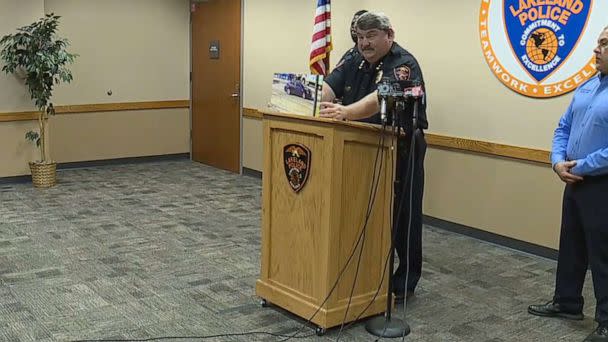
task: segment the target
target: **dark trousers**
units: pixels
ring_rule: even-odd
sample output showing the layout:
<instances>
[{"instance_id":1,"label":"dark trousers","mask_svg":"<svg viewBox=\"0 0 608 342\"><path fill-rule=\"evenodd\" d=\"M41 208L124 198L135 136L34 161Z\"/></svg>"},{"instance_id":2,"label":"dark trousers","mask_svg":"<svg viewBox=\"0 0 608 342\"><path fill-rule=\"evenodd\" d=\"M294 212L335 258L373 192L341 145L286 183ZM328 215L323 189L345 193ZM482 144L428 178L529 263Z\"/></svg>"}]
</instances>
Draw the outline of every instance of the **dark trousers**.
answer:
<instances>
[{"instance_id":1,"label":"dark trousers","mask_svg":"<svg viewBox=\"0 0 608 342\"><path fill-rule=\"evenodd\" d=\"M563 197L562 221L554 301L560 304L567 311L578 312L582 310L584 302L582 295L582 290L588 266L590 265L597 304L596 311L596 320L600 323L608 323L608 202L608 176L601 176L597 177L586 177L582 182L571 185L566 185Z\"/></svg>"},{"instance_id":2,"label":"dark trousers","mask_svg":"<svg viewBox=\"0 0 608 342\"><path fill-rule=\"evenodd\" d=\"M393 215L399 219L395 231L395 249L399 258L399 265L393 275L393 293L403 293L407 290L413 292L421 276L422 268L422 204L424 188L424 161L427 145L422 131L418 130L415 135L413 171L414 170L411 207L411 225L408 244L408 228L410 212L410 183L411 175L407 173L407 167L410 157L410 139L399 140L396 174L395 197ZM409 270L407 266L408 248L409 250ZM401 198L403 204L398 203Z\"/></svg>"}]
</instances>

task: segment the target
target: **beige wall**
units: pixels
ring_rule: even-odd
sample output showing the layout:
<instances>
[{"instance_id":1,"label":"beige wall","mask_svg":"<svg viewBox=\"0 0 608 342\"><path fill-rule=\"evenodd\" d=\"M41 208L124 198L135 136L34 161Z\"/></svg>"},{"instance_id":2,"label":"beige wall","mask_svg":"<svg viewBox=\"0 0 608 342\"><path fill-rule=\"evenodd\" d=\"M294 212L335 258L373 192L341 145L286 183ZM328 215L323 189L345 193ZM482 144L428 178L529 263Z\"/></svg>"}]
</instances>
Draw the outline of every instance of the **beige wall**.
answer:
<instances>
[{"instance_id":1,"label":"beige wall","mask_svg":"<svg viewBox=\"0 0 608 342\"><path fill-rule=\"evenodd\" d=\"M0 0L0 35L13 32L17 27L29 24L46 13L52 12L62 16L59 34L71 41L70 51L80 55L71 67L75 81L56 88L52 102L59 105L175 100L189 100L189 0L106 0L102 1L82 0ZM51 120L50 143L51 155L57 162L68 162L189 152L189 109L171 109L122 112L59 115ZM27 130L36 126L34 122L0 123L0 177L28 174L27 162L38 153L33 146L24 142L23 136ZM22 81L12 76L0 75L0 113L33 109Z\"/></svg>"},{"instance_id":2,"label":"beige wall","mask_svg":"<svg viewBox=\"0 0 608 342\"><path fill-rule=\"evenodd\" d=\"M438 218L544 246L557 248L559 234L561 195L563 188L562 184L549 167L532 163L430 148L425 159L426 182L425 186L424 213Z\"/></svg>"},{"instance_id":3,"label":"beige wall","mask_svg":"<svg viewBox=\"0 0 608 342\"><path fill-rule=\"evenodd\" d=\"M0 123L0 177L4 177L28 174L29 172L27 161L39 159L39 154L38 150L33 148L31 143L24 138L25 132L37 128L33 121L20 121L14 122Z\"/></svg>"},{"instance_id":4,"label":"beige wall","mask_svg":"<svg viewBox=\"0 0 608 342\"><path fill-rule=\"evenodd\" d=\"M38 158L38 151L28 142L24 138L25 132L37 128L37 123L30 121L0 123L0 176L13 176L29 173L27 162ZM44 6L44 0L0 0L0 36L14 32L14 28L25 26L39 18L43 12ZM29 97L29 93L23 85L23 80L14 75L6 75L3 71L0 75L0 113L7 112L32 110L34 108Z\"/></svg>"},{"instance_id":5,"label":"beige wall","mask_svg":"<svg viewBox=\"0 0 608 342\"><path fill-rule=\"evenodd\" d=\"M52 12L63 16L60 28L60 35L68 37L72 45L71 49L80 55L73 67L74 81L68 85L60 86L55 93L54 101L63 104L172 100L189 99L189 11L188 0L106 0L102 1L82 0L45 0L45 9L47 13ZM107 95L107 90L112 90L112 96Z\"/></svg>"},{"instance_id":6,"label":"beige wall","mask_svg":"<svg viewBox=\"0 0 608 342\"><path fill-rule=\"evenodd\" d=\"M445 1L395 0L359 1L334 0L333 5L334 50L332 62L336 63L338 58L350 45L347 28L353 12L361 8L386 12L390 16L396 31L396 40L417 57L423 70L429 93L428 116L432 133L548 150L555 125L568 104L571 95L545 100L536 100L524 97L509 90L498 81L485 63L479 42L478 23L481 0ZM428 215L553 248L557 248L562 185L547 166L475 154L432 149L428 152L424 212ZM269 99L270 74L277 71L305 71L311 30L311 18L315 5L292 1L282 1L272 8L272 20L245 20L245 50L244 107L263 109ZM262 143L253 141L261 132L245 132L252 141L244 145L245 156L244 166L261 171ZM261 126L256 119L245 119L245 129L258 130ZM255 13L263 18L262 8L246 8L246 15ZM273 40L262 34L270 29L270 24L282 29L273 31ZM270 6L271 1L250 1L256 5ZM279 48L283 51L280 58L275 57Z\"/></svg>"},{"instance_id":7,"label":"beige wall","mask_svg":"<svg viewBox=\"0 0 608 342\"><path fill-rule=\"evenodd\" d=\"M0 36L15 32L15 28L21 27L29 24L39 18L43 12L44 4L44 0L0 0ZM19 111L28 110L33 108L27 90L22 85L23 81L16 76L12 75L6 75L3 71L0 74L0 113L11 111ZM2 141L2 135L0 135L0 141Z\"/></svg>"},{"instance_id":8,"label":"beige wall","mask_svg":"<svg viewBox=\"0 0 608 342\"><path fill-rule=\"evenodd\" d=\"M144 156L184 153L189 151L189 115L187 109L165 109L159 110L103 112L74 115L60 115L53 120L51 150L54 157L61 162L70 162Z\"/></svg>"},{"instance_id":9,"label":"beige wall","mask_svg":"<svg viewBox=\"0 0 608 342\"><path fill-rule=\"evenodd\" d=\"M243 118L243 134L242 141L244 153L242 163L243 166L251 169L261 171L263 168L263 158L262 154L263 150L263 129L262 120Z\"/></svg>"}]
</instances>

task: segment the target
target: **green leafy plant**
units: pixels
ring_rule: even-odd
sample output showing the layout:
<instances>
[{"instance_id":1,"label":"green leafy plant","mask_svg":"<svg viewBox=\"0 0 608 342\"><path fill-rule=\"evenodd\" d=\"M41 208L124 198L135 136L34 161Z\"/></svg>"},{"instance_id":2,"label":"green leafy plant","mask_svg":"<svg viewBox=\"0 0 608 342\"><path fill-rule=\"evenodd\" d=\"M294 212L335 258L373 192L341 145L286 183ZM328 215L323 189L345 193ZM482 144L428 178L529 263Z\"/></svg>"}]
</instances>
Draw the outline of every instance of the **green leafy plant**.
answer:
<instances>
[{"instance_id":1,"label":"green leafy plant","mask_svg":"<svg viewBox=\"0 0 608 342\"><path fill-rule=\"evenodd\" d=\"M48 117L55 114L55 109L51 101L52 93L55 85L61 82L70 83L73 78L67 65L72 64L77 56L66 51L69 45L68 41L57 37L56 33L60 17L51 13L31 24L17 29L17 33L4 36L0 40L0 59L5 63L1 70L8 74L21 70L25 73L25 84L29 90L30 96L38 110L39 131L30 131L25 134L26 139L33 141L41 149L41 163L47 162L46 147Z\"/></svg>"}]
</instances>

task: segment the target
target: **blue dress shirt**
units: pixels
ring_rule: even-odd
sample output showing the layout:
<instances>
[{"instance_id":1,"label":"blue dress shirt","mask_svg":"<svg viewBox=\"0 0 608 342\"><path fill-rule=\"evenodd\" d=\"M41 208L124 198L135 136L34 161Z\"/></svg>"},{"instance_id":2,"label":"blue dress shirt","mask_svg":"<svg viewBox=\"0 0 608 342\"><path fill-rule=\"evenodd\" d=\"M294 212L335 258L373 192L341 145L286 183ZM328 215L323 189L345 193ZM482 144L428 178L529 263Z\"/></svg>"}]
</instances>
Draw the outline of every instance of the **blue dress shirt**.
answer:
<instances>
[{"instance_id":1,"label":"blue dress shirt","mask_svg":"<svg viewBox=\"0 0 608 342\"><path fill-rule=\"evenodd\" d=\"M579 87L576 91L568 109L561 118L554 134L551 157L552 166L561 161L577 161L576 166L571 169L571 173L580 176L591 176L608 174L608 75L598 74Z\"/></svg>"}]
</instances>

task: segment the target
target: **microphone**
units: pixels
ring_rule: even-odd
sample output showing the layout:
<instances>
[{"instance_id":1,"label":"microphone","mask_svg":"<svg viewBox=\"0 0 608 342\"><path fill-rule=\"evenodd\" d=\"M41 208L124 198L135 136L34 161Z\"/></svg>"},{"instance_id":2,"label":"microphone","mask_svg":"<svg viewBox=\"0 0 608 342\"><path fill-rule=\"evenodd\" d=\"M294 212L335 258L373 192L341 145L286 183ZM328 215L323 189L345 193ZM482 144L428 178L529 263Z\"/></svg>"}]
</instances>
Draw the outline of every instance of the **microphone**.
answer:
<instances>
[{"instance_id":1,"label":"microphone","mask_svg":"<svg viewBox=\"0 0 608 342\"><path fill-rule=\"evenodd\" d=\"M412 96L415 98L419 98L423 96L424 95L424 91L422 87L421 86L417 86L413 88L412 89Z\"/></svg>"},{"instance_id":2,"label":"microphone","mask_svg":"<svg viewBox=\"0 0 608 342\"><path fill-rule=\"evenodd\" d=\"M388 110L391 110L391 115L397 115L394 110L398 107L401 109L397 112L402 112L405 108L406 104L410 106L413 102L413 122L415 127L417 123L417 117L418 103L420 99L424 99L425 94L423 86L419 80L401 80L394 82L387 78L383 78L377 87L377 93L380 106L380 116L382 124L386 124L388 120ZM391 101L390 108L389 108L389 100ZM393 121L396 118L392 117Z\"/></svg>"},{"instance_id":3,"label":"microphone","mask_svg":"<svg viewBox=\"0 0 608 342\"><path fill-rule=\"evenodd\" d=\"M421 84L418 80L402 80L397 82L398 86L402 91L399 95L404 98L411 98L418 99L424 96L424 90Z\"/></svg>"},{"instance_id":4,"label":"microphone","mask_svg":"<svg viewBox=\"0 0 608 342\"><path fill-rule=\"evenodd\" d=\"M378 95L380 102L380 113L381 121L383 124L387 123L387 98L390 94L390 83L389 83L387 78L384 78L382 82L378 85Z\"/></svg>"},{"instance_id":5,"label":"microphone","mask_svg":"<svg viewBox=\"0 0 608 342\"><path fill-rule=\"evenodd\" d=\"M387 121L387 108L386 98L384 97L381 98L380 107L380 111L381 121L382 123L386 123Z\"/></svg>"}]
</instances>

